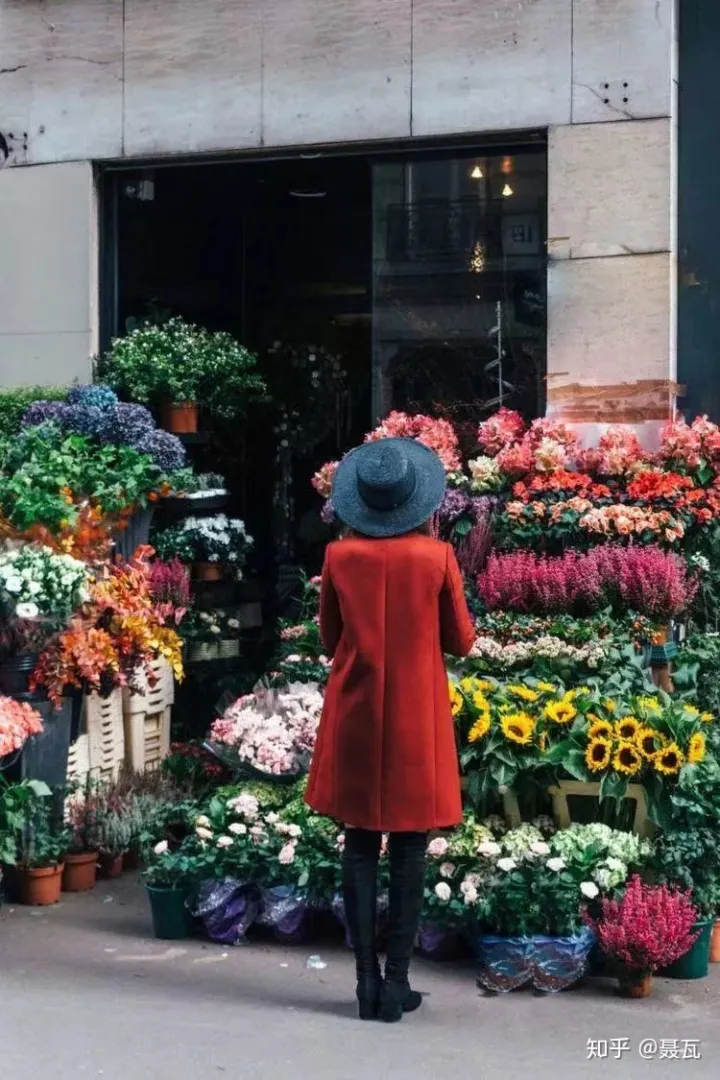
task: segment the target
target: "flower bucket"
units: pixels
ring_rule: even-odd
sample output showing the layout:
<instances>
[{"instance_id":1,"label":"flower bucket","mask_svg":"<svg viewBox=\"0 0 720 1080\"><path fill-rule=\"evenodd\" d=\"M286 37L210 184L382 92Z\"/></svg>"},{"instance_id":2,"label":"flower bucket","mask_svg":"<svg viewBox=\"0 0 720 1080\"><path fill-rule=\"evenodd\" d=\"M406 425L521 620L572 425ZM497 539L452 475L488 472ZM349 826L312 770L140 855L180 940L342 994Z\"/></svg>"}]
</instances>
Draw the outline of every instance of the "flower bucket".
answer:
<instances>
[{"instance_id":1,"label":"flower bucket","mask_svg":"<svg viewBox=\"0 0 720 1080\"><path fill-rule=\"evenodd\" d=\"M204 562L198 562L193 564L193 576L196 580L204 582L214 582L222 580L225 569L224 564L220 563Z\"/></svg>"},{"instance_id":2,"label":"flower bucket","mask_svg":"<svg viewBox=\"0 0 720 1080\"><path fill-rule=\"evenodd\" d=\"M187 907L188 891L183 888L159 888L145 885L150 903L154 936L159 939L168 940L180 940L188 937L192 928L192 917Z\"/></svg>"},{"instance_id":3,"label":"flower bucket","mask_svg":"<svg viewBox=\"0 0 720 1080\"><path fill-rule=\"evenodd\" d=\"M216 660L220 658L220 648L219 643L203 642L195 642L189 648L187 658L188 663L201 663Z\"/></svg>"},{"instance_id":4,"label":"flower bucket","mask_svg":"<svg viewBox=\"0 0 720 1080\"><path fill-rule=\"evenodd\" d=\"M63 864L52 867L25 869L21 871L21 903L32 906L49 906L58 903L60 898L63 869Z\"/></svg>"},{"instance_id":5,"label":"flower bucket","mask_svg":"<svg viewBox=\"0 0 720 1080\"><path fill-rule=\"evenodd\" d=\"M74 893L92 890L95 886L96 882L98 863L98 852L85 852L78 854L68 854L65 858L65 867L62 882L62 891L69 893Z\"/></svg>"},{"instance_id":6,"label":"flower bucket","mask_svg":"<svg viewBox=\"0 0 720 1080\"><path fill-rule=\"evenodd\" d=\"M720 963L720 920L716 919L713 926L711 938L710 955L710 963Z\"/></svg>"},{"instance_id":7,"label":"flower bucket","mask_svg":"<svg viewBox=\"0 0 720 1080\"><path fill-rule=\"evenodd\" d=\"M37 655L33 653L23 652L0 659L0 694L12 698L29 696L29 680L37 661Z\"/></svg>"},{"instance_id":8,"label":"flower bucket","mask_svg":"<svg viewBox=\"0 0 720 1080\"><path fill-rule=\"evenodd\" d=\"M247 932L258 916L261 908L260 893L255 886L232 879L221 881L211 881L201 884L193 912L194 916L202 920L205 931L212 942L228 945L237 945L244 941Z\"/></svg>"},{"instance_id":9,"label":"flower bucket","mask_svg":"<svg viewBox=\"0 0 720 1080\"><path fill-rule=\"evenodd\" d=\"M138 547L148 545L154 510L153 506L142 510L138 510L128 519L126 528L114 534L113 539L115 547L115 554L126 562L132 558Z\"/></svg>"},{"instance_id":10,"label":"flower bucket","mask_svg":"<svg viewBox=\"0 0 720 1080\"><path fill-rule=\"evenodd\" d=\"M193 402L174 403L164 402L161 411L161 420L163 428L175 434L195 434L198 429L198 405Z\"/></svg>"},{"instance_id":11,"label":"flower bucket","mask_svg":"<svg viewBox=\"0 0 720 1080\"><path fill-rule=\"evenodd\" d=\"M714 921L710 919L696 921L693 927L693 933L699 934L694 943L685 955L681 957L670 966L658 972L660 976L673 979L684 980L694 980L706 977L709 973L710 947Z\"/></svg>"},{"instance_id":12,"label":"flower bucket","mask_svg":"<svg viewBox=\"0 0 720 1080\"><path fill-rule=\"evenodd\" d=\"M418 949L425 958L439 961L456 959L459 953L459 939L457 934L454 930L427 925L421 925L418 934Z\"/></svg>"}]
</instances>

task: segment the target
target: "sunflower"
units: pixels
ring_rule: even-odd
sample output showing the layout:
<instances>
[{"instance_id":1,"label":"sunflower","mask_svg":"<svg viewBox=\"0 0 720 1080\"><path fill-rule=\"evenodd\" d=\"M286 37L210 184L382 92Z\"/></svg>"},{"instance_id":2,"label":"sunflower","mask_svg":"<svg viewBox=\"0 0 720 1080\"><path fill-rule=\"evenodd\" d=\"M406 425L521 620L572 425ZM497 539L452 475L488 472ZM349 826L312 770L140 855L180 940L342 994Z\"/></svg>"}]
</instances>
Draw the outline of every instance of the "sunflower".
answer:
<instances>
[{"instance_id":1,"label":"sunflower","mask_svg":"<svg viewBox=\"0 0 720 1080\"><path fill-rule=\"evenodd\" d=\"M553 694L557 693L557 687L552 684L548 682L541 681L537 683L537 689L544 693L549 693Z\"/></svg>"},{"instance_id":2,"label":"sunflower","mask_svg":"<svg viewBox=\"0 0 720 1080\"><path fill-rule=\"evenodd\" d=\"M588 696L591 692L589 687L582 686L577 688L567 691L563 699L565 701L572 701L581 696Z\"/></svg>"},{"instance_id":3,"label":"sunflower","mask_svg":"<svg viewBox=\"0 0 720 1080\"><path fill-rule=\"evenodd\" d=\"M507 687L508 692L514 696L526 702L531 703L537 702L540 696L538 692L521 684L512 684Z\"/></svg>"},{"instance_id":4,"label":"sunflower","mask_svg":"<svg viewBox=\"0 0 720 1080\"><path fill-rule=\"evenodd\" d=\"M592 772L598 772L607 768L610 762L612 747L610 740L600 737L595 737L588 744L585 754L585 762L588 768Z\"/></svg>"},{"instance_id":5,"label":"sunflower","mask_svg":"<svg viewBox=\"0 0 720 1080\"><path fill-rule=\"evenodd\" d=\"M698 764L704 759L706 751L706 740L704 734L698 732L691 737L688 750L687 757L688 762L692 764Z\"/></svg>"},{"instance_id":6,"label":"sunflower","mask_svg":"<svg viewBox=\"0 0 720 1080\"><path fill-rule=\"evenodd\" d=\"M602 703L605 710L611 713L614 713L616 709L616 702L612 699L605 699Z\"/></svg>"},{"instance_id":7,"label":"sunflower","mask_svg":"<svg viewBox=\"0 0 720 1080\"><path fill-rule=\"evenodd\" d=\"M643 756L648 760L652 761L661 746L662 740L660 735L650 727L641 727L636 734L635 739L635 743Z\"/></svg>"},{"instance_id":8,"label":"sunflower","mask_svg":"<svg viewBox=\"0 0 720 1080\"><path fill-rule=\"evenodd\" d=\"M713 714L710 712L702 712L700 715L700 720L704 723L710 723L715 719Z\"/></svg>"},{"instance_id":9,"label":"sunflower","mask_svg":"<svg viewBox=\"0 0 720 1080\"><path fill-rule=\"evenodd\" d=\"M608 739L612 739L614 735L614 725L609 721L601 719L593 714L588 714L588 717L591 721L591 725L588 731L588 737L591 739L599 738Z\"/></svg>"},{"instance_id":10,"label":"sunflower","mask_svg":"<svg viewBox=\"0 0 720 1080\"><path fill-rule=\"evenodd\" d=\"M496 690L496 684L489 680L478 680L474 680L475 686L474 685L475 690L482 692L490 692Z\"/></svg>"},{"instance_id":11,"label":"sunflower","mask_svg":"<svg viewBox=\"0 0 720 1080\"><path fill-rule=\"evenodd\" d=\"M613 766L616 771L629 776L635 775L640 769L643 763L643 759L638 748L633 742L621 741L615 753L613 760Z\"/></svg>"},{"instance_id":12,"label":"sunflower","mask_svg":"<svg viewBox=\"0 0 720 1080\"><path fill-rule=\"evenodd\" d=\"M562 725L567 724L573 721L577 715L577 708L569 701L565 699L560 701L549 703L545 708L545 713L546 717L555 723Z\"/></svg>"},{"instance_id":13,"label":"sunflower","mask_svg":"<svg viewBox=\"0 0 720 1080\"><path fill-rule=\"evenodd\" d=\"M484 738L490 728L491 721L489 712L482 712L478 717L468 733L468 742L473 743L477 742Z\"/></svg>"},{"instance_id":14,"label":"sunflower","mask_svg":"<svg viewBox=\"0 0 720 1080\"><path fill-rule=\"evenodd\" d=\"M473 694L472 701L473 699L473 704L478 711L483 712L489 711L490 707L489 703L483 693L479 689Z\"/></svg>"},{"instance_id":15,"label":"sunflower","mask_svg":"<svg viewBox=\"0 0 720 1080\"><path fill-rule=\"evenodd\" d=\"M661 711L661 705L656 697L642 696L637 699L637 705L644 708L648 711L657 713Z\"/></svg>"},{"instance_id":16,"label":"sunflower","mask_svg":"<svg viewBox=\"0 0 720 1080\"><path fill-rule=\"evenodd\" d=\"M684 763L684 756L679 746L673 742L660 749L656 754L653 760L654 768L660 773L664 775L676 775L680 770Z\"/></svg>"},{"instance_id":17,"label":"sunflower","mask_svg":"<svg viewBox=\"0 0 720 1080\"><path fill-rule=\"evenodd\" d=\"M617 721L615 728L616 735L620 741L626 742L630 742L634 741L641 727L640 723L634 716L627 716Z\"/></svg>"},{"instance_id":18,"label":"sunflower","mask_svg":"<svg viewBox=\"0 0 720 1080\"><path fill-rule=\"evenodd\" d=\"M477 679L470 677L464 677L460 682L460 687L464 692L468 693L472 693L477 687Z\"/></svg>"},{"instance_id":19,"label":"sunflower","mask_svg":"<svg viewBox=\"0 0 720 1080\"><path fill-rule=\"evenodd\" d=\"M535 728L535 721L526 712L515 712L504 715L501 721L501 726L503 733L507 739L521 745L528 745L531 741Z\"/></svg>"},{"instance_id":20,"label":"sunflower","mask_svg":"<svg viewBox=\"0 0 720 1080\"><path fill-rule=\"evenodd\" d=\"M453 716L457 716L462 711L464 704L464 699L461 693L455 688L453 688L450 696L452 712Z\"/></svg>"},{"instance_id":21,"label":"sunflower","mask_svg":"<svg viewBox=\"0 0 720 1080\"><path fill-rule=\"evenodd\" d=\"M683 707L684 711L689 714L693 717L696 718L700 716L700 710L696 706L685 704Z\"/></svg>"}]
</instances>

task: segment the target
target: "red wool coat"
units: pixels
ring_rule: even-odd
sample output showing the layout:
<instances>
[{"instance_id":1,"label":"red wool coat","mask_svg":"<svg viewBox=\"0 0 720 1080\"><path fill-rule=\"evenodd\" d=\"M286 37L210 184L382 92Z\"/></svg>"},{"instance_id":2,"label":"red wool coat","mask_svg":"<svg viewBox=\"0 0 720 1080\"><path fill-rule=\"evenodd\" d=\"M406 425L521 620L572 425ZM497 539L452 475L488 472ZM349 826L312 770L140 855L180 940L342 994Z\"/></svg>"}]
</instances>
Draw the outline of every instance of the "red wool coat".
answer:
<instances>
[{"instance_id":1,"label":"red wool coat","mask_svg":"<svg viewBox=\"0 0 720 1080\"><path fill-rule=\"evenodd\" d=\"M322 638L328 653L334 656L305 799L315 811L353 827L386 832L421 831L457 825L462 819L459 769L443 654L467 655L475 636L466 605L461 575L451 546L418 534L386 539L348 538L329 545L323 570L320 617Z\"/></svg>"}]
</instances>

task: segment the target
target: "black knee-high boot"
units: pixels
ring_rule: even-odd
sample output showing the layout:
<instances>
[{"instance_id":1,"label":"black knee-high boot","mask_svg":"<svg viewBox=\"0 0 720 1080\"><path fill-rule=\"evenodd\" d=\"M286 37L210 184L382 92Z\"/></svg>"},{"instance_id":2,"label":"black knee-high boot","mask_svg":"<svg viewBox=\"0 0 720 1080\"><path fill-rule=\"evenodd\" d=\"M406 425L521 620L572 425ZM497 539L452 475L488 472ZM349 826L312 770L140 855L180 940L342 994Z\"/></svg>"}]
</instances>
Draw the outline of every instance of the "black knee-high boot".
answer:
<instances>
[{"instance_id":1,"label":"black knee-high boot","mask_svg":"<svg viewBox=\"0 0 720 1080\"><path fill-rule=\"evenodd\" d=\"M378 865L381 840L381 833L349 828L346 832L343 862L343 896L349 933L356 960L359 1017L364 1020L377 1018L382 982L378 960L376 933L377 917Z\"/></svg>"},{"instance_id":2,"label":"black knee-high boot","mask_svg":"<svg viewBox=\"0 0 720 1080\"><path fill-rule=\"evenodd\" d=\"M424 896L427 835L423 833L397 833L390 836L389 846L390 870L387 957L380 1009L380 1018L387 1022L399 1021L403 1013L413 1011L422 1004L421 995L410 988L408 976L410 962L419 925Z\"/></svg>"}]
</instances>

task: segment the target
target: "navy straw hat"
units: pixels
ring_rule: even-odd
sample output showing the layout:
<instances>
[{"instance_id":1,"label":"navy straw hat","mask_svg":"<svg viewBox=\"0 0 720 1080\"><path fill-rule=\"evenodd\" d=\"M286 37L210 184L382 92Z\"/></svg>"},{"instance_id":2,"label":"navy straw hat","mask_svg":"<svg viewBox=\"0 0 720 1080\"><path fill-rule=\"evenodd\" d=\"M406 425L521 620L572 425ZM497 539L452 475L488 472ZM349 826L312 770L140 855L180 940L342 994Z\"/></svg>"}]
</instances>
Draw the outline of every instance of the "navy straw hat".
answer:
<instances>
[{"instance_id":1,"label":"navy straw hat","mask_svg":"<svg viewBox=\"0 0 720 1080\"><path fill-rule=\"evenodd\" d=\"M336 516L355 532L376 538L391 537L412 531L429 519L441 504L446 488L445 470L438 456L430 449L413 439L391 438L363 444L348 454L338 465L333 484L332 501Z\"/></svg>"}]
</instances>

